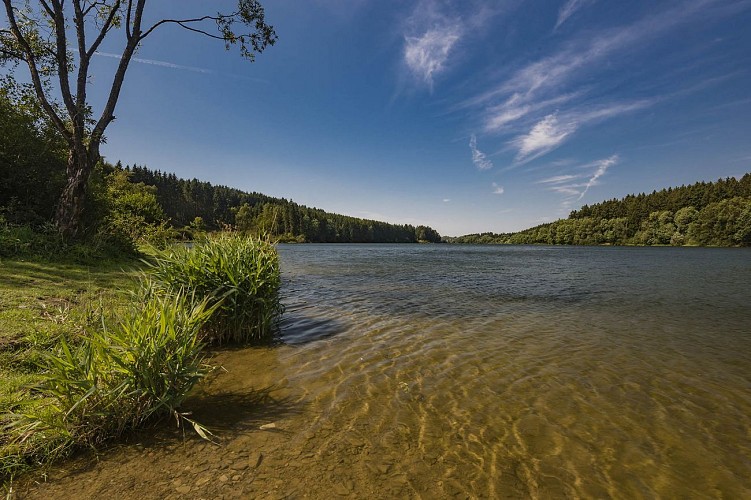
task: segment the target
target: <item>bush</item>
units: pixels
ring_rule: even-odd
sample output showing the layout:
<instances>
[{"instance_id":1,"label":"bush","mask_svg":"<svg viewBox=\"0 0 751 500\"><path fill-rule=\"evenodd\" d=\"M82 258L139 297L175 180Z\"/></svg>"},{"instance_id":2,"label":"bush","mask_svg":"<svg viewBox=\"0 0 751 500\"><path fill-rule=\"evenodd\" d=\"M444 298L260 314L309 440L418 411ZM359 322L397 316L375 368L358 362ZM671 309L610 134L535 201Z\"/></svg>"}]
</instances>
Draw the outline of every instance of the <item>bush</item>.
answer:
<instances>
[{"instance_id":1,"label":"bush","mask_svg":"<svg viewBox=\"0 0 751 500\"><path fill-rule=\"evenodd\" d=\"M209 366L203 363L198 332L214 311L205 300L196 302L181 292L169 297L152 293L152 286L147 282L127 314L112 329L105 326L85 337L75 350L63 340L58 352L47 357L47 372L38 390L50 402L33 413L19 416L14 423L12 430L15 437L10 448L13 452L0 458L0 475L12 473L14 468L20 468L24 460L49 461L66 454L75 447L96 445L106 440L116 437L156 416L172 415L180 422L186 420L205 438L205 429L177 411L191 388L209 372Z\"/></svg>"},{"instance_id":2,"label":"bush","mask_svg":"<svg viewBox=\"0 0 751 500\"><path fill-rule=\"evenodd\" d=\"M192 247L176 246L169 250L158 253L150 264L150 274L159 288L168 293L177 293L182 289L200 299L207 299L210 306L221 303L212 317L204 327L203 332L205 340L217 343L259 343L273 340L283 308L278 294L281 282L278 256L275 247L268 242L241 235L224 233L195 243Z\"/></svg>"},{"instance_id":3,"label":"bush","mask_svg":"<svg viewBox=\"0 0 751 500\"><path fill-rule=\"evenodd\" d=\"M106 234L99 234L71 243L65 242L55 226L51 223L46 223L38 227L9 224L0 214L0 258L39 258L59 262L73 262L81 264L92 264L108 259L120 259L124 257L131 258L137 256L137 251L132 243Z\"/></svg>"}]
</instances>

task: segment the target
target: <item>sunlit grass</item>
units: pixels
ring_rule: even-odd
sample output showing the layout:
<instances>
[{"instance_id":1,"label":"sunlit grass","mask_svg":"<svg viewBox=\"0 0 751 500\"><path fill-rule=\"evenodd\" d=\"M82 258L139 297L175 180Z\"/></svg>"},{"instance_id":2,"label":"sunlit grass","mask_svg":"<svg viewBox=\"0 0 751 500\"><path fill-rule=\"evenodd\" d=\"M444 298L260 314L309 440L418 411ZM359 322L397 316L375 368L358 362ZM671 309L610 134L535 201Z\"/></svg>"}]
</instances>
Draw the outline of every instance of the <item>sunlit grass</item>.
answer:
<instances>
[{"instance_id":1,"label":"sunlit grass","mask_svg":"<svg viewBox=\"0 0 751 500\"><path fill-rule=\"evenodd\" d=\"M280 273L277 251L271 243L238 235L221 235L204 240L190 249L181 246L153 255L140 272L123 272L108 263L97 268L44 262L0 261L0 418L0 478L9 478L30 467L49 463L81 446L96 446L159 416L172 415L181 424L189 424L206 438L206 430L179 409L192 388L211 368L203 362L202 348L206 342L252 343L272 341L283 307L279 301Z\"/></svg>"},{"instance_id":2,"label":"sunlit grass","mask_svg":"<svg viewBox=\"0 0 751 500\"><path fill-rule=\"evenodd\" d=\"M171 296L152 294L147 291L114 326L103 325L82 338L78 346L72 346L63 339L58 350L45 356L46 370L37 389L46 396L44 404L38 405L31 411L17 414L11 425L12 437L10 444L18 455L38 462L65 455L72 447L95 446L106 440L114 438L156 416L172 415L180 422L195 424L178 410L190 390L211 369L203 361L202 346L197 333L213 312L205 300L196 302L182 294ZM203 435L205 431L196 424L196 430Z\"/></svg>"},{"instance_id":3,"label":"sunlit grass","mask_svg":"<svg viewBox=\"0 0 751 500\"><path fill-rule=\"evenodd\" d=\"M63 339L71 346L77 346L88 329L99 327L103 317L112 317L125 309L131 298L122 291L132 288L136 272L122 270L132 268L138 263L134 260L108 261L95 266L37 260L0 259L0 477L28 466L31 462L21 455L18 444L11 445L13 431L8 426L15 414L34 412L41 406L49 402L49 397L36 389L44 376L46 354L57 349ZM46 453L45 443L35 440L40 457Z\"/></svg>"},{"instance_id":4,"label":"sunlit grass","mask_svg":"<svg viewBox=\"0 0 751 500\"><path fill-rule=\"evenodd\" d=\"M171 294L183 290L200 298L208 298L210 305L222 302L215 313L205 326L203 332L208 341L216 343L251 343L268 342L273 339L283 307L280 301L279 290L281 282L278 255L273 245L265 241L237 234L222 234L195 243L192 247L178 246L157 254L151 262L148 272L158 287Z\"/></svg>"}]
</instances>

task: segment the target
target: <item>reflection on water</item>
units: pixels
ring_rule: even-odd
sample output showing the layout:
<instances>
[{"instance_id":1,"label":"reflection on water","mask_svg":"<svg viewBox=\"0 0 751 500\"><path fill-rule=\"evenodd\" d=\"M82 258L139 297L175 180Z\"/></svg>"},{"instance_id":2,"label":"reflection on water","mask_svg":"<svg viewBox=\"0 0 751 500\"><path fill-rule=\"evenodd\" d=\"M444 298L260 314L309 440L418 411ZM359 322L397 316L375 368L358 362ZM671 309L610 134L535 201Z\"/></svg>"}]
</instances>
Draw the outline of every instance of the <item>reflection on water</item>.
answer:
<instances>
[{"instance_id":1,"label":"reflection on water","mask_svg":"<svg viewBox=\"0 0 751 500\"><path fill-rule=\"evenodd\" d=\"M351 464L355 491L495 497L577 495L591 497L709 496L748 497L751 493L751 290L751 255L748 251L697 249L309 245L280 247L284 274L284 293L289 315L281 335L291 345L278 352L290 385L301 389L307 417L307 441L321 461L332 460L352 448L366 455Z\"/></svg>"}]
</instances>

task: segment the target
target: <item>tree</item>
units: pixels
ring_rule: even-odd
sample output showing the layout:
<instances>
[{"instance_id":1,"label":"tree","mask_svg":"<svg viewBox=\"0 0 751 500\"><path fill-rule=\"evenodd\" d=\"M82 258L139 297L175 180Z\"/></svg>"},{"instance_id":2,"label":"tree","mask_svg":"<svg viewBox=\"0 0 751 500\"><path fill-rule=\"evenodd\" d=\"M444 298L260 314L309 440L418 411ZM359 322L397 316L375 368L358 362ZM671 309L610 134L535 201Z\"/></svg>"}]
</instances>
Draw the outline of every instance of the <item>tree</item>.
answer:
<instances>
[{"instance_id":1,"label":"tree","mask_svg":"<svg viewBox=\"0 0 751 500\"><path fill-rule=\"evenodd\" d=\"M37 106L35 100L30 100L24 86L17 84L11 77L0 80L0 212L7 221L18 224L40 225L49 221L54 214L54 207L59 197L65 182L65 144L61 137L45 118L44 112Z\"/></svg>"},{"instance_id":2,"label":"tree","mask_svg":"<svg viewBox=\"0 0 751 500\"><path fill-rule=\"evenodd\" d=\"M149 25L143 23L147 0L53 0L22 1L4 0L6 27L0 28L0 63L16 66L25 62L39 104L63 137L68 149L65 187L58 203L55 218L59 230L66 239L74 238L79 230L89 177L100 156L100 148L106 128L115 118L115 110L129 63L142 42L156 30L167 25L174 25L205 36L224 41L226 49L239 44L241 55L251 61L269 45L273 45L277 38L274 28L266 24L263 7L258 0L238 0L236 12L181 19L162 19ZM87 100L90 62L105 38L117 28L122 28L125 35L119 64L114 74L106 103L97 118Z\"/></svg>"}]
</instances>

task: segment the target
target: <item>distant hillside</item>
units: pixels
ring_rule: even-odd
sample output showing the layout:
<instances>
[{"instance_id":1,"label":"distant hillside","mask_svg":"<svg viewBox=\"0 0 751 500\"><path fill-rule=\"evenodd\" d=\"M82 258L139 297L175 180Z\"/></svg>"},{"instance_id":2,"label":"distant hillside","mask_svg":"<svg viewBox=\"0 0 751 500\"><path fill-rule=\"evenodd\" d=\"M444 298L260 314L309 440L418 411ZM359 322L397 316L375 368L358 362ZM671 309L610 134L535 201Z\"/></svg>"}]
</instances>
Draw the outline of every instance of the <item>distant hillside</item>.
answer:
<instances>
[{"instance_id":1,"label":"distant hillside","mask_svg":"<svg viewBox=\"0 0 751 500\"><path fill-rule=\"evenodd\" d=\"M751 172L740 179L730 178L655 191L650 194L629 195L624 198L609 200L571 212L568 218L537 226L517 233L499 234L491 233L473 234L444 240L454 243L499 244L651 245L751 246Z\"/></svg>"},{"instance_id":2,"label":"distant hillside","mask_svg":"<svg viewBox=\"0 0 751 500\"><path fill-rule=\"evenodd\" d=\"M158 201L174 227L179 228L201 225L212 230L230 226L243 230L259 230L280 238L285 241L376 243L412 243L420 241L441 242L441 237L435 230L426 226L399 225L329 213L319 209L306 207L285 199L275 198L254 192L249 193L236 189L194 179L188 180L178 178L175 174L151 170L137 165L124 167L117 165L130 173L130 181L156 187Z\"/></svg>"}]
</instances>

